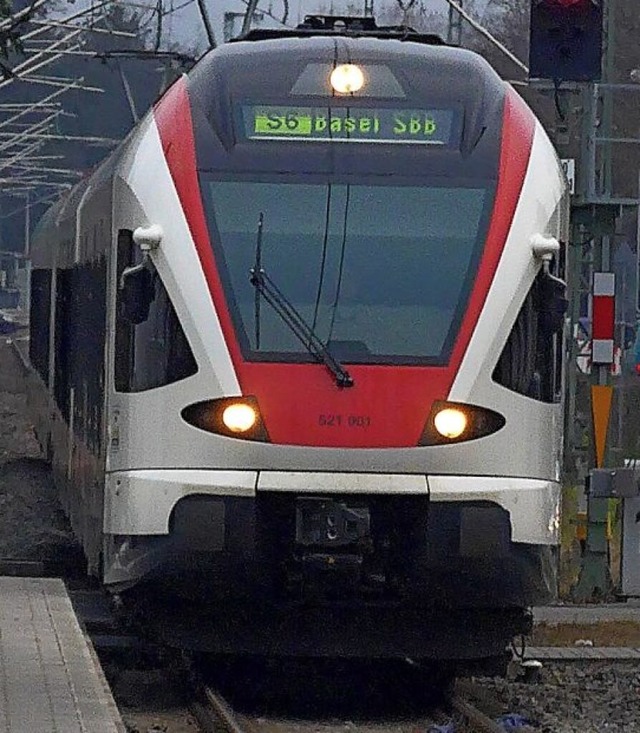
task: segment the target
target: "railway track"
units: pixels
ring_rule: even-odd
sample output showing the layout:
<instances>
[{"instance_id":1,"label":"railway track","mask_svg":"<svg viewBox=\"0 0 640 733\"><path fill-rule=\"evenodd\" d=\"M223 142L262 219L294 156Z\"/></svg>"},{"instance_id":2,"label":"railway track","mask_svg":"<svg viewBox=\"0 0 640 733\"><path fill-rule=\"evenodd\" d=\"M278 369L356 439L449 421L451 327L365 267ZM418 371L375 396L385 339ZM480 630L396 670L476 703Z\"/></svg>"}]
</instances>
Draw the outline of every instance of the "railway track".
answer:
<instances>
[{"instance_id":1,"label":"railway track","mask_svg":"<svg viewBox=\"0 0 640 733\"><path fill-rule=\"evenodd\" d=\"M461 686L459 685L454 687L449 697L449 702L452 709L458 716L462 720L468 731L475 733L505 733L505 727L498 723L483 711L473 699L473 695L469 686ZM528 726L518 727L518 733L534 733L534 729Z\"/></svg>"},{"instance_id":2,"label":"railway track","mask_svg":"<svg viewBox=\"0 0 640 733\"><path fill-rule=\"evenodd\" d=\"M453 731L468 733L505 733L505 727L487 715L478 705L472 692L472 686L455 684L445 696L444 700L429 715L407 720L397 720L356 722L341 720L322 721L294 720L245 713L236 710L218 690L207 685L202 686L201 699L191 708L203 733L298 733L344 733L345 729L352 733L400 733L420 731L426 733L433 727L438 730L445 730L449 721L454 720ZM518 728L518 733L534 733L534 729L526 726Z\"/></svg>"}]
</instances>

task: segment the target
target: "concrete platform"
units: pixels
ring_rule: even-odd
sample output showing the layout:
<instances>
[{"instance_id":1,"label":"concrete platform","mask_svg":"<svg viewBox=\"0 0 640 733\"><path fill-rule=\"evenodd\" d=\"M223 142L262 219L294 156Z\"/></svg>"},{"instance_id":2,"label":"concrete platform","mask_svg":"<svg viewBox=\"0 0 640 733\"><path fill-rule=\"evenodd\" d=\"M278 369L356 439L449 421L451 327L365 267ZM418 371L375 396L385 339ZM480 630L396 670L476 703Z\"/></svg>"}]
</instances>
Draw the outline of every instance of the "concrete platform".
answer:
<instances>
[{"instance_id":1,"label":"concrete platform","mask_svg":"<svg viewBox=\"0 0 640 733\"><path fill-rule=\"evenodd\" d=\"M627 661L640 662L640 649L629 647L526 647L525 658L529 660L573 662L606 660L611 661Z\"/></svg>"},{"instance_id":2,"label":"concrete platform","mask_svg":"<svg viewBox=\"0 0 640 733\"><path fill-rule=\"evenodd\" d=\"M0 577L0 733L124 733L125 729L98 662L78 623L63 582L58 579Z\"/></svg>"},{"instance_id":3,"label":"concrete platform","mask_svg":"<svg viewBox=\"0 0 640 733\"><path fill-rule=\"evenodd\" d=\"M595 624L611 622L620 622L627 621L640 623L640 602L637 598L627 602L603 604L575 605L571 604L541 607L534 607L533 612L535 624L559 625L572 624Z\"/></svg>"}]
</instances>

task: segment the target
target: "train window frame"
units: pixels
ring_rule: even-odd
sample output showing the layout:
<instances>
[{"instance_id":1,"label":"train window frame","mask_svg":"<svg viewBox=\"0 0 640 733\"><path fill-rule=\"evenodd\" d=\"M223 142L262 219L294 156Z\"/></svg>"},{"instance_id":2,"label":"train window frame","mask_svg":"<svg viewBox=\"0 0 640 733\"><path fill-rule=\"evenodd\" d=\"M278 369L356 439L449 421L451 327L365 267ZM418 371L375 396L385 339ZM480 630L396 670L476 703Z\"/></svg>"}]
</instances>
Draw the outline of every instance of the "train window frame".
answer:
<instances>
[{"instance_id":1,"label":"train window frame","mask_svg":"<svg viewBox=\"0 0 640 733\"><path fill-rule=\"evenodd\" d=\"M550 329L545 325L549 317L548 311L540 307L540 301L543 290L544 273L541 269L537 274L525 298L494 368L492 374L492 381L511 391L534 400L548 404L560 404L564 396L564 347L565 331L563 323L558 329ZM562 246L559 258L555 257L552 264L551 272L555 277L564 275L565 263L565 254ZM518 355L517 345L525 344Z\"/></svg>"},{"instance_id":2,"label":"train window frame","mask_svg":"<svg viewBox=\"0 0 640 733\"><path fill-rule=\"evenodd\" d=\"M281 351L261 351L253 348L236 301L225 260L225 253L208 186L229 183L239 183L281 185L315 185L326 188L329 184L340 186L425 189L434 188L483 190L483 201L477 223L475 237L460 289L460 294L439 353L435 355L379 354L358 355L353 352L346 354L336 353L336 357L348 364L444 366L448 363L464 317L475 278L475 271L483 255L486 238L494 208L496 187L493 179L458 178L446 180L408 177L394 177L393 184L376 176L325 176L317 174L286 174L275 176L271 174L213 175L207 172L200 172L200 182L211 243L222 285L226 304L234 325L234 332L244 358L253 362L276 362L313 363L313 357L304 349ZM277 285L281 285L276 274L272 272Z\"/></svg>"},{"instance_id":3,"label":"train window frame","mask_svg":"<svg viewBox=\"0 0 640 733\"><path fill-rule=\"evenodd\" d=\"M125 268L142 263L143 255L133 239L133 230L120 228L117 233L115 324L113 340L113 386L117 393L138 393L167 386L194 376L199 370L193 351L166 287L158 271L150 260L146 264L154 294L147 316L135 324L124 315L123 292L120 288L121 275ZM157 350L157 342L170 344L167 349ZM165 341L159 338L161 325L165 328L163 335ZM165 365L159 357L165 355ZM155 371L148 365L153 365Z\"/></svg>"}]
</instances>

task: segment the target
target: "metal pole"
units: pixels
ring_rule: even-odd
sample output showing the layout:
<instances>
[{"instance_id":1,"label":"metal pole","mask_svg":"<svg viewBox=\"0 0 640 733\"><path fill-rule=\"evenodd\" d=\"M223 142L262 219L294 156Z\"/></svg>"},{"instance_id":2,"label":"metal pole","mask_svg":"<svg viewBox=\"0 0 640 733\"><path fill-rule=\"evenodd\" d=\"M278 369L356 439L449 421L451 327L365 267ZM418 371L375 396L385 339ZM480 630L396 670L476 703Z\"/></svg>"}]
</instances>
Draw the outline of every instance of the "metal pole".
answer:
<instances>
[{"instance_id":1,"label":"metal pole","mask_svg":"<svg viewBox=\"0 0 640 733\"><path fill-rule=\"evenodd\" d=\"M596 143L595 139L597 126L598 91L596 85L588 83L583 90L583 125L581 139L581 165L583 181L582 189L585 202L593 201L596 197Z\"/></svg>"},{"instance_id":2,"label":"metal pole","mask_svg":"<svg viewBox=\"0 0 640 733\"><path fill-rule=\"evenodd\" d=\"M636 249L636 281L635 285L636 301L635 305L636 313L635 312L637 324L640 328L640 202L637 209ZM638 176L638 191L640 197L640 170Z\"/></svg>"},{"instance_id":3,"label":"metal pole","mask_svg":"<svg viewBox=\"0 0 640 733\"><path fill-rule=\"evenodd\" d=\"M593 263L602 273L611 271L612 231L608 228L609 222L607 210L597 206L596 202L611 198L612 189L611 172L605 155L598 160L596 152L596 131L598 127L598 108L601 92L599 85L590 85L583 96L585 101L582 154L583 172L584 203L592 205L593 212L592 227L594 231ZM608 499L594 498L587 489L587 538L578 582L573 592L575 600L586 601L609 596L613 589L609 564L609 548L608 525L609 503ZM614 10L615 0L608 0L606 17L605 82L610 82L613 77L614 60L613 29L615 14ZM591 384L606 388L611 384L611 370L609 365L600 365L592 368ZM608 114L606 100L602 115L600 135L610 137L612 122L612 111ZM607 465L607 456L605 451L603 465ZM595 408L592 403L592 415ZM593 432L595 445L595 427Z\"/></svg>"},{"instance_id":4,"label":"metal pole","mask_svg":"<svg viewBox=\"0 0 640 733\"><path fill-rule=\"evenodd\" d=\"M30 197L28 191L25 195L25 219L24 242L24 254L25 258L29 256L30 252Z\"/></svg>"},{"instance_id":5,"label":"metal pole","mask_svg":"<svg viewBox=\"0 0 640 733\"><path fill-rule=\"evenodd\" d=\"M126 97L132 116L134 124L140 122L132 92L128 79L119 60L116 59L117 68L122 82Z\"/></svg>"},{"instance_id":6,"label":"metal pole","mask_svg":"<svg viewBox=\"0 0 640 733\"><path fill-rule=\"evenodd\" d=\"M505 55L526 74L528 75L529 71L528 67L521 61L503 44L463 9L462 4L459 0L446 0L450 7L450 11L454 11L465 20L476 30L487 39L499 50Z\"/></svg>"},{"instance_id":7,"label":"metal pole","mask_svg":"<svg viewBox=\"0 0 640 733\"><path fill-rule=\"evenodd\" d=\"M210 49L216 48L215 34L214 34L206 5L206 0L196 0L206 33Z\"/></svg>"},{"instance_id":8,"label":"metal pole","mask_svg":"<svg viewBox=\"0 0 640 733\"><path fill-rule=\"evenodd\" d=\"M244 18L241 30L241 34L243 35L249 32L255 11L257 10L258 0L248 0L247 7Z\"/></svg>"},{"instance_id":9,"label":"metal pole","mask_svg":"<svg viewBox=\"0 0 640 733\"><path fill-rule=\"evenodd\" d=\"M604 5L604 15L606 32L604 38L605 48L604 52L605 64L604 74L606 82L610 82L614 79L615 69L614 51L615 47L615 0L608 0ZM609 141L602 146L602 166L601 191L604 196L611 196L613 191L612 170L612 147ZM608 87L599 91L602 95L603 103L602 118L602 128L605 136L610 136L613 128L613 90Z\"/></svg>"},{"instance_id":10,"label":"metal pole","mask_svg":"<svg viewBox=\"0 0 640 733\"><path fill-rule=\"evenodd\" d=\"M448 12L448 20L447 43L454 45L461 46L462 40L462 16L450 4ZM459 0L459 5L461 9L463 7L464 0Z\"/></svg>"}]
</instances>

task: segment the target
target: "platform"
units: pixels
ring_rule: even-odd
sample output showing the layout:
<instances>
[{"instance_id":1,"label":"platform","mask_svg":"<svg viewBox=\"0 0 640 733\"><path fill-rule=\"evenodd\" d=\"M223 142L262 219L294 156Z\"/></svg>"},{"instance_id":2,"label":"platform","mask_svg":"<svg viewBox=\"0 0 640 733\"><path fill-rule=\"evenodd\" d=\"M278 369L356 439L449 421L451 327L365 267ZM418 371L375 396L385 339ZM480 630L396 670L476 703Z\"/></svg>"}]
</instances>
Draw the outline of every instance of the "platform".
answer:
<instances>
[{"instance_id":1,"label":"platform","mask_svg":"<svg viewBox=\"0 0 640 733\"><path fill-rule=\"evenodd\" d=\"M631 622L640 623L640 602L637 598L624 603L619 603L579 605L569 604L533 608L534 623L553 626L560 625L571 625L575 624L586 625L614 622Z\"/></svg>"},{"instance_id":2,"label":"platform","mask_svg":"<svg viewBox=\"0 0 640 733\"><path fill-rule=\"evenodd\" d=\"M526 647L525 658L531 660L566 662L574 661L578 662L587 661L631 661L640 664L640 649L629 647L535 647Z\"/></svg>"},{"instance_id":3,"label":"platform","mask_svg":"<svg viewBox=\"0 0 640 733\"><path fill-rule=\"evenodd\" d=\"M0 733L124 733L125 729L98 662L78 623L63 582L57 579L0 577Z\"/></svg>"}]
</instances>

